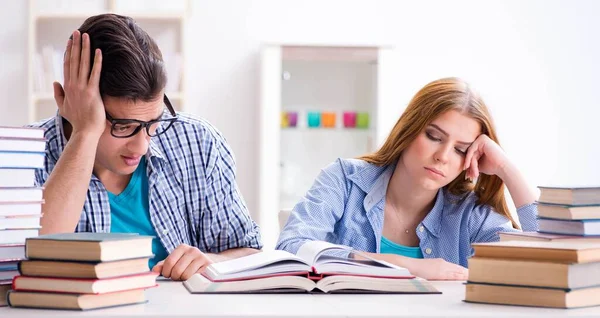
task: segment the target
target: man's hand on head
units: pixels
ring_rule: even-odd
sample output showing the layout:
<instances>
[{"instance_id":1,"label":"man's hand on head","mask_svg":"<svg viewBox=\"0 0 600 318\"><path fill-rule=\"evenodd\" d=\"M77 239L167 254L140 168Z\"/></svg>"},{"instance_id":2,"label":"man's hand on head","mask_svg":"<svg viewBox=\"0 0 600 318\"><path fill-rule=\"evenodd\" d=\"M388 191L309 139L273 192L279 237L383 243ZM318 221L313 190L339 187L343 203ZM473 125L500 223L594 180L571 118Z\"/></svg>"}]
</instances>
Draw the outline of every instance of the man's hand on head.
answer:
<instances>
[{"instance_id":1,"label":"man's hand on head","mask_svg":"<svg viewBox=\"0 0 600 318\"><path fill-rule=\"evenodd\" d=\"M90 49L91 45L88 33L81 34L77 29L68 41L63 65L64 77L64 89L59 82L53 82L54 96L61 116L68 120L72 127L74 133L88 133L98 137L104 132L106 125L106 119L104 105L99 92L99 83L102 65L102 52L97 48L94 53L94 60L90 61ZM93 66L89 65L93 61Z\"/></svg>"}]
</instances>

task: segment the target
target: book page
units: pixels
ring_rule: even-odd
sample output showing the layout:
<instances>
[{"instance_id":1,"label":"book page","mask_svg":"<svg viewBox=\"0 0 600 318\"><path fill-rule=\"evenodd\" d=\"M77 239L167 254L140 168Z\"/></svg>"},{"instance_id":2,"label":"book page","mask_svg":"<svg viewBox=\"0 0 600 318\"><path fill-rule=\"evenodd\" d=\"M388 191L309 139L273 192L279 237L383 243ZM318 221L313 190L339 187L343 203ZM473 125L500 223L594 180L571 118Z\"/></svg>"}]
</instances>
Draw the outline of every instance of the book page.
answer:
<instances>
[{"instance_id":1,"label":"book page","mask_svg":"<svg viewBox=\"0 0 600 318\"><path fill-rule=\"evenodd\" d=\"M321 273L340 273L361 275L368 276L397 277L412 277L408 270L387 262L375 259L363 252L350 247L322 241L310 241L303 244L298 251L297 256L312 264L316 272ZM329 255L322 255L328 251L344 251L358 255L367 260L358 260L345 257L337 257Z\"/></svg>"},{"instance_id":2,"label":"book page","mask_svg":"<svg viewBox=\"0 0 600 318\"><path fill-rule=\"evenodd\" d=\"M407 269L387 262L373 259L361 260L334 257L332 256L322 255L314 267L317 274L346 274L362 276L397 278L410 278L414 277Z\"/></svg>"},{"instance_id":3,"label":"book page","mask_svg":"<svg viewBox=\"0 0 600 318\"><path fill-rule=\"evenodd\" d=\"M317 284L305 277L295 276L280 276L238 281L222 282L213 282L199 274L196 274L183 283L190 293L229 293L252 292L287 289L297 289L307 291L312 291Z\"/></svg>"},{"instance_id":4,"label":"book page","mask_svg":"<svg viewBox=\"0 0 600 318\"><path fill-rule=\"evenodd\" d=\"M310 271L310 265L297 256L286 251L279 250L261 252L231 260L211 264L207 269L206 274L212 279L238 278L242 277L258 275L265 275L289 271L300 271L298 270Z\"/></svg>"},{"instance_id":5,"label":"book page","mask_svg":"<svg viewBox=\"0 0 600 318\"><path fill-rule=\"evenodd\" d=\"M417 278L411 279L400 279L378 278L354 276L349 276L335 275L322 278L317 284L317 288L325 292L342 291L344 290L359 293L362 291L367 291L387 293L427 294L436 293L440 293L432 284L425 280Z\"/></svg>"},{"instance_id":6,"label":"book page","mask_svg":"<svg viewBox=\"0 0 600 318\"><path fill-rule=\"evenodd\" d=\"M332 250L336 250L352 252L353 250L351 247L340 245L335 244L323 241L308 241L301 246L298 251L296 255L307 262L309 264L315 265L320 255L326 251Z\"/></svg>"}]
</instances>

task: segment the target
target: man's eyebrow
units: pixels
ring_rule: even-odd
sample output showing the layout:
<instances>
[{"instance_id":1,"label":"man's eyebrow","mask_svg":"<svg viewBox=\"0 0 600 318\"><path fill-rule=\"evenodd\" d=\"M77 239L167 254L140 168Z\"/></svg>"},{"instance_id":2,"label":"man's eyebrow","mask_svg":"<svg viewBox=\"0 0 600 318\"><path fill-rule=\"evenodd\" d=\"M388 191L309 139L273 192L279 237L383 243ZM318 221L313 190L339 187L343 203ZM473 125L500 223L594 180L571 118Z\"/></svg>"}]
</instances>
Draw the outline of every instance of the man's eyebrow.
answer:
<instances>
[{"instance_id":1,"label":"man's eyebrow","mask_svg":"<svg viewBox=\"0 0 600 318\"><path fill-rule=\"evenodd\" d=\"M430 124L429 126L433 127L434 128L443 134L447 137L450 135L436 124ZM469 146L475 141L471 142L458 141L455 143L461 144L467 146Z\"/></svg>"}]
</instances>

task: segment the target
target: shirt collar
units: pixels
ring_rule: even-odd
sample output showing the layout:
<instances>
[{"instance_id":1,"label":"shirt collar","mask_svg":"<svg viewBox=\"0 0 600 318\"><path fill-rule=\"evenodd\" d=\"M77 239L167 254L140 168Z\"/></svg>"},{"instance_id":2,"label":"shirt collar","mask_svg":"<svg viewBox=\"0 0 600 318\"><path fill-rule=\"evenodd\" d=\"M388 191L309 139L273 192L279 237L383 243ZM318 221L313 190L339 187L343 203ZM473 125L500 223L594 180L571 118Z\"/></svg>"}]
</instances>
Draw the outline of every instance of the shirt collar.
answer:
<instances>
[{"instance_id":1,"label":"shirt collar","mask_svg":"<svg viewBox=\"0 0 600 318\"><path fill-rule=\"evenodd\" d=\"M381 167L370 164L368 166L359 169L348 175L348 179L350 180L366 193L364 201L364 207L367 212L371 211L373 207L379 203L384 199L388 183L395 168L395 164Z\"/></svg>"},{"instance_id":2,"label":"shirt collar","mask_svg":"<svg viewBox=\"0 0 600 318\"><path fill-rule=\"evenodd\" d=\"M369 165L370 168L359 169L348 175L348 178L362 190L366 193L363 205L368 214L373 208L384 200L389 182L396 166L395 163L384 167L380 167ZM444 187L438 190L433 208L426 216L422 223L428 230L432 234L437 237L439 233L441 225L445 199ZM372 167L376 167L380 171L374 171Z\"/></svg>"}]
</instances>

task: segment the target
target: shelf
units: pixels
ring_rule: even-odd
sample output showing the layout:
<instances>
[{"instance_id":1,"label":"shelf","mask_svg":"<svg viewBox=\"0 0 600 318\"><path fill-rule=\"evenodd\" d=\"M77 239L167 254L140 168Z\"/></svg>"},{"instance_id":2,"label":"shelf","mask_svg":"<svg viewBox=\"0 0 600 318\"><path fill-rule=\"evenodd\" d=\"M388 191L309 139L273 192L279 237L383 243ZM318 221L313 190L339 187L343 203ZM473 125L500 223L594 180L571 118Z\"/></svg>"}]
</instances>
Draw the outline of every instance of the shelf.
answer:
<instances>
[{"instance_id":1,"label":"shelf","mask_svg":"<svg viewBox=\"0 0 600 318\"><path fill-rule=\"evenodd\" d=\"M55 106L54 97L48 79L60 79L64 46L69 33L76 29L87 19L92 16L109 13L132 17L156 42L162 51L168 73L179 79L166 88L168 96L176 110L181 111L185 109L185 93L184 75L185 47L186 22L189 15L189 0L161 1L131 0L62 0L58 1L46 0L29 0L28 24L29 38L28 94L29 98L28 109L28 122L34 122L40 119L40 112Z\"/></svg>"},{"instance_id":2,"label":"shelf","mask_svg":"<svg viewBox=\"0 0 600 318\"><path fill-rule=\"evenodd\" d=\"M324 61L351 62L376 62L378 58L378 47L335 47L323 46L319 47L311 46L284 46L282 49L282 59L285 61L311 61L309 62Z\"/></svg>"},{"instance_id":3,"label":"shelf","mask_svg":"<svg viewBox=\"0 0 600 318\"><path fill-rule=\"evenodd\" d=\"M327 133L339 133L337 132L346 133L372 133L371 128L354 128L336 127L332 128L322 127L311 128L305 127L291 127L287 128L282 128L280 129L282 133L289 132L300 132L304 133L304 132Z\"/></svg>"},{"instance_id":4,"label":"shelf","mask_svg":"<svg viewBox=\"0 0 600 318\"><path fill-rule=\"evenodd\" d=\"M54 102L54 95L51 93L42 93L34 95L33 100L34 103L53 102ZM168 93L166 94L170 100L174 100L179 101L183 100L183 94L180 92L171 92L173 93Z\"/></svg>"},{"instance_id":5,"label":"shelf","mask_svg":"<svg viewBox=\"0 0 600 318\"><path fill-rule=\"evenodd\" d=\"M128 13L118 12L117 14L131 17L136 20L153 20L158 21L181 20L185 17L185 13L174 12L172 13L167 12L158 14L156 13L133 13L135 12ZM92 16L100 14L101 13L95 12L85 13L47 13L39 14L35 15L35 21L52 20L63 20L67 19L84 20Z\"/></svg>"}]
</instances>

